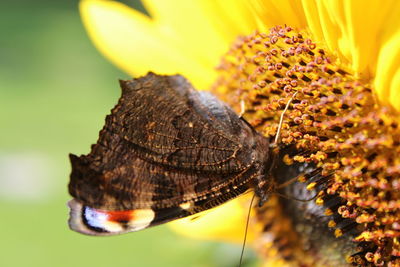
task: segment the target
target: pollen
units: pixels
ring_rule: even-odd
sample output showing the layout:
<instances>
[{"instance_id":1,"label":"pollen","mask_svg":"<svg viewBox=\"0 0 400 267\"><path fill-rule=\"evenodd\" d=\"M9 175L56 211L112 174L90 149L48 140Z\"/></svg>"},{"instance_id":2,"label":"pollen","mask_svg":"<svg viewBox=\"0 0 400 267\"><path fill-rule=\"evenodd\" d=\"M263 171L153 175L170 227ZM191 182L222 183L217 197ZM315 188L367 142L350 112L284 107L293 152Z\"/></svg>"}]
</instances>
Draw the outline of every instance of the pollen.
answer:
<instances>
[{"instance_id":1,"label":"pollen","mask_svg":"<svg viewBox=\"0 0 400 267\"><path fill-rule=\"evenodd\" d=\"M316 184L316 182L312 182L311 184L310 182L306 188L309 190L311 190L315 188Z\"/></svg>"},{"instance_id":2,"label":"pollen","mask_svg":"<svg viewBox=\"0 0 400 267\"><path fill-rule=\"evenodd\" d=\"M219 76L212 89L239 112L241 102L243 117L261 133L273 140L278 131L280 117L288 105L283 117L279 139L281 147L294 147L298 153L284 158L284 164L310 163L320 170L322 178L317 181L309 180L303 176L309 190L319 190L316 201L321 205L325 203L324 199L331 197L339 197L344 203L334 209L329 207L332 213L345 219L353 221L363 231L352 241L359 244L362 251L354 258L366 264L371 261L379 264L390 265L400 264L398 257L400 229L399 225L400 217L400 129L398 122L399 116L394 109L379 103L370 84L357 78L355 73L321 45L313 41L308 33L297 31L290 27L273 27L269 33L256 32L251 35L240 38L224 57L218 67ZM339 227L333 234L338 237L344 234Z\"/></svg>"}]
</instances>

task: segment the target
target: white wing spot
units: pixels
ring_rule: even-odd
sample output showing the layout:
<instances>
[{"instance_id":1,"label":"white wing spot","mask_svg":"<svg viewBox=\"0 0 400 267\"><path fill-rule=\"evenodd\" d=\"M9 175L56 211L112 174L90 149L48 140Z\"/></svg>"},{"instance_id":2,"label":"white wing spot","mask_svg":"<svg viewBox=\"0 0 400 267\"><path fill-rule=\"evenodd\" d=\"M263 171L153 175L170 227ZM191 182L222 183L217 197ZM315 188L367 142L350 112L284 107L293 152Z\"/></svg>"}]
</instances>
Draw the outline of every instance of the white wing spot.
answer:
<instances>
[{"instance_id":1,"label":"white wing spot","mask_svg":"<svg viewBox=\"0 0 400 267\"><path fill-rule=\"evenodd\" d=\"M179 207L185 210L189 210L187 209L191 208L192 204L191 202L186 202L181 204L180 203Z\"/></svg>"}]
</instances>

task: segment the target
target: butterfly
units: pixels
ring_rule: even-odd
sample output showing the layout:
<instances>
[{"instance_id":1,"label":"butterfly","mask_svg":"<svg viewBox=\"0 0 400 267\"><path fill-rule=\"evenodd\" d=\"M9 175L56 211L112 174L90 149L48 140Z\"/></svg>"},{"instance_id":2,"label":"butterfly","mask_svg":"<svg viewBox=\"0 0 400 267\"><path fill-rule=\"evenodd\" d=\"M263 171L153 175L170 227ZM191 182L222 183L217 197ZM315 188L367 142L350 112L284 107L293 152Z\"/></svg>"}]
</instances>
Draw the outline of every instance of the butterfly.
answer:
<instances>
[{"instance_id":1,"label":"butterfly","mask_svg":"<svg viewBox=\"0 0 400 267\"><path fill-rule=\"evenodd\" d=\"M253 188L259 199L260 206L266 200L273 182L270 172L273 162L269 139L255 131L247 121L238 115L227 105L208 92L195 90L185 78L179 75L163 76L149 72L145 77L121 82L122 95L118 103L107 117L96 144L92 145L89 155L78 156L70 154L72 169L69 186L69 191L73 198L69 203L70 211L69 225L71 229L84 234L93 235L111 235L140 230L201 212L226 202Z\"/></svg>"}]
</instances>

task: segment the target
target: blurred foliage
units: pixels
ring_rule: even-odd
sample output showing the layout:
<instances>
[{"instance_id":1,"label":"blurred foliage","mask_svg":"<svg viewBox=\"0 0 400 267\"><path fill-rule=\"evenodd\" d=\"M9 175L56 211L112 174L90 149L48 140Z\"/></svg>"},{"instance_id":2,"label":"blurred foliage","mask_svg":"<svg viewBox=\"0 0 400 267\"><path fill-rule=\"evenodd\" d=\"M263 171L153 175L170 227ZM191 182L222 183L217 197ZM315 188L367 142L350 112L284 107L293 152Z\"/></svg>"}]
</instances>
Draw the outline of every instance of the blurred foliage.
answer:
<instances>
[{"instance_id":1,"label":"blurred foliage","mask_svg":"<svg viewBox=\"0 0 400 267\"><path fill-rule=\"evenodd\" d=\"M43 1L18 0L0 3L0 209L2 213L0 223L0 266L97 266L233 266L237 264L241 247L186 239L171 232L164 226L122 236L101 238L84 236L70 231L67 225L68 211L66 203L70 198L67 191L68 178L70 169L68 153L80 154L89 152L90 145L96 141L106 115L116 102L120 92L117 80L130 78L101 57L90 42L81 24L76 1Z\"/></svg>"}]
</instances>

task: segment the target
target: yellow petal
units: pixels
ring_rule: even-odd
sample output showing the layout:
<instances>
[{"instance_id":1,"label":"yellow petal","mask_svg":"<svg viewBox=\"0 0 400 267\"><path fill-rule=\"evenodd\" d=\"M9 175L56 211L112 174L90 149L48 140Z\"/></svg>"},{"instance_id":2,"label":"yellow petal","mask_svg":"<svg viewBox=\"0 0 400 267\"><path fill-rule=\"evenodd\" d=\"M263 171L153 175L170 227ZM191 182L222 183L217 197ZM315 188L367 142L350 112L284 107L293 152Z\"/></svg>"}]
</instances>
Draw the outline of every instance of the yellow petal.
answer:
<instances>
[{"instance_id":1,"label":"yellow petal","mask_svg":"<svg viewBox=\"0 0 400 267\"><path fill-rule=\"evenodd\" d=\"M149 71L153 71L162 74L173 74L180 73L187 77L198 89L206 89L215 78L216 74L209 62L202 60L192 48L184 43L178 43L174 35L171 37L167 29L157 26L151 19L119 2L107 1L85 0L80 3L80 8L82 19L89 35L100 52L101 52L116 65L131 75L143 75Z\"/></svg>"},{"instance_id":2,"label":"yellow petal","mask_svg":"<svg viewBox=\"0 0 400 267\"><path fill-rule=\"evenodd\" d=\"M356 0L358 1L345 1L344 6L348 32L347 41L351 47L352 61L353 69L361 73L361 76L367 78L372 78L375 74L376 66L379 50L382 44L382 31L385 27L387 16L392 12L396 1L382 1L378 0L370 1Z\"/></svg>"},{"instance_id":3,"label":"yellow petal","mask_svg":"<svg viewBox=\"0 0 400 267\"><path fill-rule=\"evenodd\" d=\"M169 224L173 230L183 235L197 239L225 241L237 243L243 242L248 209L252 194L245 194L218 207L211 210L176 221ZM254 239L256 235L261 229L254 225L248 228L247 239L250 243ZM200 217L196 218L199 214Z\"/></svg>"},{"instance_id":4,"label":"yellow petal","mask_svg":"<svg viewBox=\"0 0 400 267\"><path fill-rule=\"evenodd\" d=\"M189 1L173 0L144 0L144 4L152 16L159 24L169 28L180 41L192 47L197 54L200 55L203 60L207 60L212 68L218 64L221 57L228 49L234 39L240 35L247 34L255 30L255 22L245 4L243 0L234 0L229 2L218 0L209 1L207 0L193 0Z\"/></svg>"},{"instance_id":5,"label":"yellow petal","mask_svg":"<svg viewBox=\"0 0 400 267\"><path fill-rule=\"evenodd\" d=\"M275 1L249 0L248 3L249 8L252 10L258 22L258 30L264 32L268 32L270 28L279 25L286 25L300 29L304 28L306 26L306 22L302 7L301 6L301 2L289 0Z\"/></svg>"},{"instance_id":6,"label":"yellow petal","mask_svg":"<svg viewBox=\"0 0 400 267\"><path fill-rule=\"evenodd\" d=\"M400 112L400 68L397 68L397 70L392 79L391 85L390 88L389 100L390 104L394 107Z\"/></svg>"},{"instance_id":7,"label":"yellow petal","mask_svg":"<svg viewBox=\"0 0 400 267\"><path fill-rule=\"evenodd\" d=\"M400 111L400 80L399 76L400 68L399 61L400 63L400 28L399 32L395 35L388 41L385 44L382 48L380 52L378 61L377 66L377 72L375 80L375 87L379 98L382 102L386 104L391 104L398 111Z\"/></svg>"},{"instance_id":8,"label":"yellow petal","mask_svg":"<svg viewBox=\"0 0 400 267\"><path fill-rule=\"evenodd\" d=\"M339 3L337 2L320 1L308 0L303 0L303 6L305 11L308 27L316 41L321 42L331 51L339 56L341 56L348 54L343 50L340 52L338 51L340 39L341 29L338 24L333 19L340 16L340 9L334 9L332 5ZM327 5L331 2L331 6ZM346 59L345 56L341 59Z\"/></svg>"}]
</instances>

